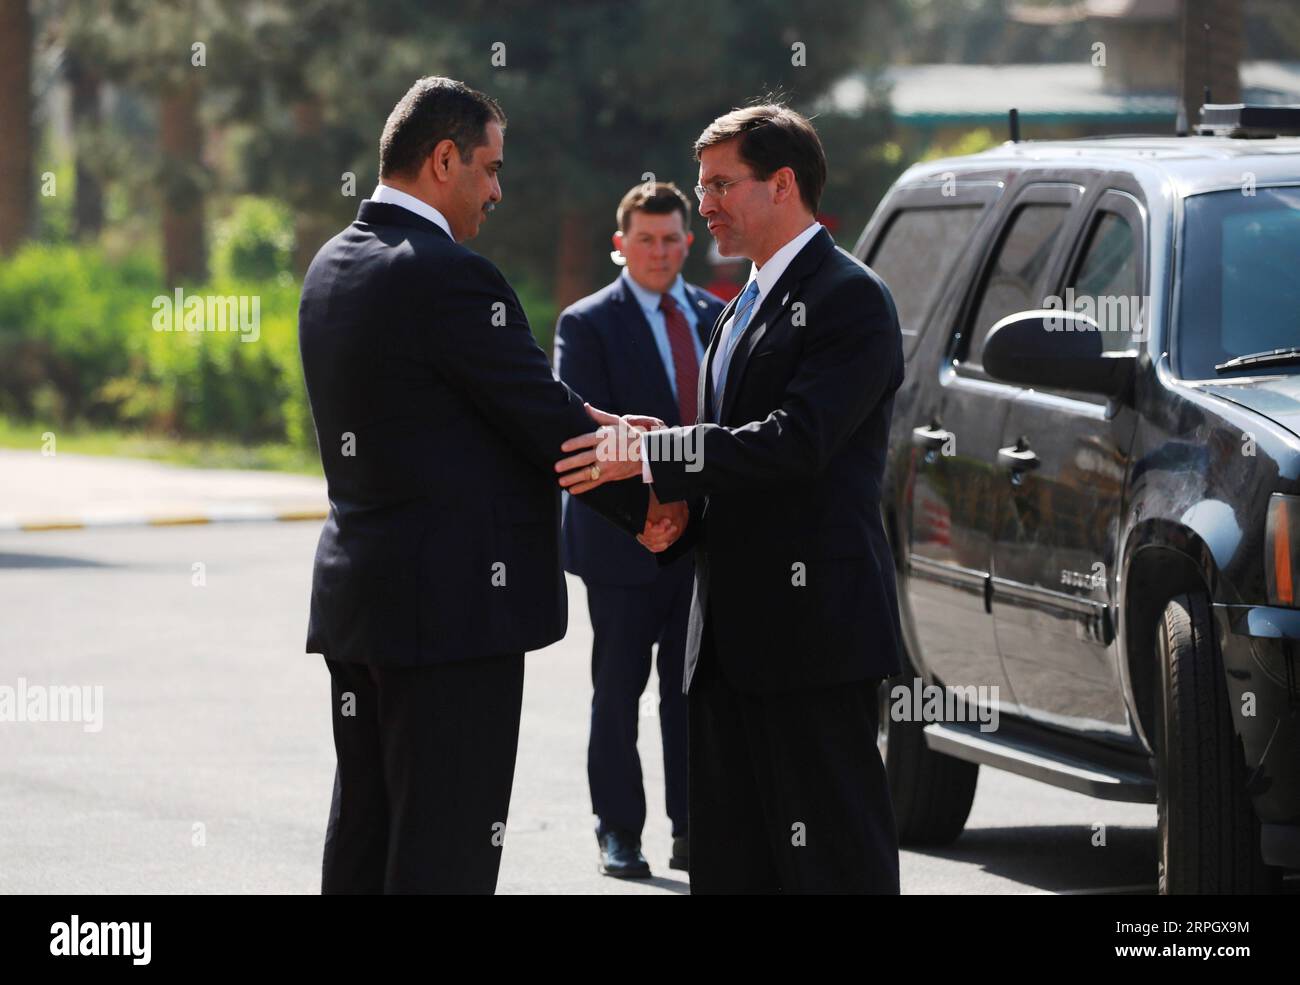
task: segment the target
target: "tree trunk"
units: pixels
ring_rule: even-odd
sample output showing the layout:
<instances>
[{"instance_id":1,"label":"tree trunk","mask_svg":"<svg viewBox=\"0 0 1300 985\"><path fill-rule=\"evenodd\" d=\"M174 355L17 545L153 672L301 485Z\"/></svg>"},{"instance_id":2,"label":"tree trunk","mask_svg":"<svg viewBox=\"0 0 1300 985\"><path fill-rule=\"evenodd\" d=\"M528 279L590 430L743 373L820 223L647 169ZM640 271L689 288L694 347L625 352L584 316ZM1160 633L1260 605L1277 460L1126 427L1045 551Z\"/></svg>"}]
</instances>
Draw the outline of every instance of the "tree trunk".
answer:
<instances>
[{"instance_id":1,"label":"tree trunk","mask_svg":"<svg viewBox=\"0 0 1300 985\"><path fill-rule=\"evenodd\" d=\"M202 133L198 117L199 91L196 80L167 88L161 97L160 116L160 139L163 161L162 192L162 213L163 257L166 283L173 285L204 280L206 273L206 256L202 180Z\"/></svg>"},{"instance_id":2,"label":"tree trunk","mask_svg":"<svg viewBox=\"0 0 1300 985\"><path fill-rule=\"evenodd\" d=\"M73 220L74 235L81 240L95 239L101 231L104 219L103 192L99 178L91 164L91 141L86 138L98 135L101 119L101 80L98 72L87 64L85 59L73 53L68 53L67 72L72 91L71 105L74 139L75 173L75 194Z\"/></svg>"},{"instance_id":3,"label":"tree trunk","mask_svg":"<svg viewBox=\"0 0 1300 985\"><path fill-rule=\"evenodd\" d=\"M0 0L0 257L14 252L30 233L34 190L32 179L33 136L31 118L32 102L31 89L32 21L27 0Z\"/></svg>"},{"instance_id":4,"label":"tree trunk","mask_svg":"<svg viewBox=\"0 0 1300 985\"><path fill-rule=\"evenodd\" d=\"M556 274L554 294L557 311L590 293L592 285L591 277L593 264L591 232L593 225L593 218L582 212L569 210L560 219Z\"/></svg>"},{"instance_id":5,"label":"tree trunk","mask_svg":"<svg viewBox=\"0 0 1300 985\"><path fill-rule=\"evenodd\" d=\"M1193 133L1200 120L1200 108L1205 101L1204 90L1209 87L1212 102L1219 104L1240 102L1239 65L1242 57L1244 19L1241 0L1184 0L1182 32L1183 46L1182 75L1182 100L1189 128Z\"/></svg>"},{"instance_id":6,"label":"tree trunk","mask_svg":"<svg viewBox=\"0 0 1300 985\"><path fill-rule=\"evenodd\" d=\"M330 186L327 173L319 166L304 167L304 176L310 185L291 202L294 212L295 238L293 256L293 269L298 278L302 278L319 248L337 231L332 216L322 212L320 203L331 201L329 196L338 192L338 185ZM313 95L296 102L291 109L299 148L318 150L323 121L322 108L319 99Z\"/></svg>"}]
</instances>

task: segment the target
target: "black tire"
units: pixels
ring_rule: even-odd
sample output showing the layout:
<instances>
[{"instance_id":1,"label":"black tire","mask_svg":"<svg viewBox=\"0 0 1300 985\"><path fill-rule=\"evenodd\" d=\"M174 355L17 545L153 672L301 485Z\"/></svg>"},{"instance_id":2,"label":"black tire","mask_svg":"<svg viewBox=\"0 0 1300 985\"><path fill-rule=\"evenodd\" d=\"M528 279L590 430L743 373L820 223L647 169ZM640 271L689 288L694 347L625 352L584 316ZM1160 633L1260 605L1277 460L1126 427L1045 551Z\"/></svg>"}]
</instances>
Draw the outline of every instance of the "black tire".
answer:
<instances>
[{"instance_id":1,"label":"black tire","mask_svg":"<svg viewBox=\"0 0 1300 985\"><path fill-rule=\"evenodd\" d=\"M914 677L909 668L905 674L884 681L880 688L880 706L878 730L878 745L885 767L893 802L900 845L936 846L951 843L961 834L973 803L980 765L931 751L922 734L926 722L892 721L890 690L900 682L911 687Z\"/></svg>"},{"instance_id":2,"label":"black tire","mask_svg":"<svg viewBox=\"0 0 1300 985\"><path fill-rule=\"evenodd\" d=\"M1160 894L1235 894L1274 892L1280 889L1281 870L1263 864L1260 849L1260 825L1245 789L1247 774L1241 743L1234 732L1223 667L1206 597L1198 592L1175 597L1167 605L1156 631L1159 691L1155 701L1156 723L1155 732L1158 817L1158 881Z\"/></svg>"}]
</instances>

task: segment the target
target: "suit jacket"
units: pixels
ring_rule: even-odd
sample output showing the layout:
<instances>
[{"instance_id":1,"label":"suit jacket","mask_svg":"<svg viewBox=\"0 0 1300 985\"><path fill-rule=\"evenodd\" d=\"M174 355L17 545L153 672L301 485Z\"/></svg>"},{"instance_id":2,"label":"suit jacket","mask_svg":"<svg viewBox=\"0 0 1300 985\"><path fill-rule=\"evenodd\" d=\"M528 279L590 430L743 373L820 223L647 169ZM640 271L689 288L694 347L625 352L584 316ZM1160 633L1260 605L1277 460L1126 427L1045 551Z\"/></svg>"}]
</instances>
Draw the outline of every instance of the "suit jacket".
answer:
<instances>
[{"instance_id":1,"label":"suit jacket","mask_svg":"<svg viewBox=\"0 0 1300 985\"><path fill-rule=\"evenodd\" d=\"M598 407L616 414L650 414L672 425L682 424L678 405L649 324L634 294L620 276L612 284L564 309L557 322L555 364L559 378ZM565 495L562 534L562 559L566 570L592 583L625 586L653 584L660 570L655 556L589 506L586 497ZM705 347L723 303L702 289L686 283L685 292L697 318L697 331Z\"/></svg>"},{"instance_id":2,"label":"suit jacket","mask_svg":"<svg viewBox=\"0 0 1300 985\"><path fill-rule=\"evenodd\" d=\"M565 439L595 429L577 394L555 378L546 356L534 341L517 297L493 263L457 244L439 226L398 206L366 200L355 222L321 248L305 276L299 313L299 347L331 504L315 556L307 650L337 660L383 666L412 666L538 649L565 635L568 602L559 557L559 488L553 467ZM587 501L632 534L643 530L648 494L633 483L616 483L595 489Z\"/></svg>"},{"instance_id":3,"label":"suit jacket","mask_svg":"<svg viewBox=\"0 0 1300 985\"><path fill-rule=\"evenodd\" d=\"M666 563L691 546L696 547L696 573L683 686L688 692L707 626L723 674L736 689L766 694L898 674L901 636L893 564L880 513L881 488L894 394L904 378L901 337L894 301L882 280L821 231L796 255L751 319L732 356L718 424L706 423L714 397L711 378L720 328L735 306L734 300L717 324L701 376L700 423L691 428L670 428L645 436L657 497L663 502L690 499L688 530L658 561Z\"/></svg>"}]
</instances>

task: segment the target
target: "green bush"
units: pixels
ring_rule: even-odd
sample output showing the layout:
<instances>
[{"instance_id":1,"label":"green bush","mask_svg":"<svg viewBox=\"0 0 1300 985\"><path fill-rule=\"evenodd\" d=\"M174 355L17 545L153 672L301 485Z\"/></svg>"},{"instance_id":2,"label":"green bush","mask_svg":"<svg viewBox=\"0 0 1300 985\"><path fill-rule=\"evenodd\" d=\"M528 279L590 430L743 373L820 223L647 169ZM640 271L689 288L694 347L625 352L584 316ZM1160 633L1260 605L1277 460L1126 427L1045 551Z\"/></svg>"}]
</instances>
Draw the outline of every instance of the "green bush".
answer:
<instances>
[{"instance_id":1,"label":"green bush","mask_svg":"<svg viewBox=\"0 0 1300 985\"><path fill-rule=\"evenodd\" d=\"M22 420L42 419L53 425L119 426L178 437L217 437L249 442L285 441L311 448L313 437L298 353L296 331L298 286L282 274L266 280L219 278L209 284L183 288L183 298L215 296L241 298L247 314L258 313L257 338L237 331L158 331L160 327L184 327L184 308L170 321L164 317L175 304L175 291L163 287L156 264L137 256L118 264L110 263L98 248L28 245L0 267L0 413Z\"/></svg>"},{"instance_id":2,"label":"green bush","mask_svg":"<svg viewBox=\"0 0 1300 985\"><path fill-rule=\"evenodd\" d=\"M0 417L61 428L86 425L181 438L222 439L250 444L284 441L302 449L314 449L314 438L296 338L300 286L280 268L288 260L280 236L288 219L258 200L246 200L235 211L213 262L217 273L210 284L183 287L182 298L217 296L242 298L249 309L256 298L260 318L257 341L243 341L239 331L158 331L157 327L184 327L184 308L166 321L168 307L175 308L175 287L165 287L156 261L138 254L114 263L97 247L29 244L0 266ZM549 353L556 312L549 296L525 283L518 290L538 341Z\"/></svg>"},{"instance_id":3,"label":"green bush","mask_svg":"<svg viewBox=\"0 0 1300 985\"><path fill-rule=\"evenodd\" d=\"M126 374L142 355L151 314L149 299L157 293L159 276L156 265L136 256L119 265L110 264L98 249L32 244L23 248L10 260L0 264L0 411L25 419L39 410L66 419L108 420L108 416L94 395L106 379Z\"/></svg>"},{"instance_id":4,"label":"green bush","mask_svg":"<svg viewBox=\"0 0 1300 985\"><path fill-rule=\"evenodd\" d=\"M234 297L259 316L256 335L250 332L246 342L239 331L157 331L151 328L146 341L145 372L106 381L111 390L101 396L115 399L119 421L151 429L165 428L181 435L229 437L247 441L286 440L309 447L312 436L301 375L296 336L297 285L278 281L225 281L186 291L184 295Z\"/></svg>"},{"instance_id":5,"label":"green bush","mask_svg":"<svg viewBox=\"0 0 1300 985\"><path fill-rule=\"evenodd\" d=\"M294 242L293 216L290 210L278 200L246 196L236 199L231 214L215 223L212 253L213 276L219 281L232 280L266 281L289 276Z\"/></svg>"}]
</instances>

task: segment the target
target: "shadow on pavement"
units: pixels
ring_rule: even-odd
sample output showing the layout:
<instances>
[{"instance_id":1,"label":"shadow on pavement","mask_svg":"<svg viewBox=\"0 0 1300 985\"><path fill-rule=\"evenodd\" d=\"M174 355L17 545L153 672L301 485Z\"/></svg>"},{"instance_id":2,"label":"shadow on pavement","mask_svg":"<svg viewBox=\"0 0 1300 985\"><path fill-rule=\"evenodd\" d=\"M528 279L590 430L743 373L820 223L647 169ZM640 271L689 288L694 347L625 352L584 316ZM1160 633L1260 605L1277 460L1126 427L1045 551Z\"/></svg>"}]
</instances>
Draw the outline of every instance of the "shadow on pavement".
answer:
<instances>
[{"instance_id":1,"label":"shadow on pavement","mask_svg":"<svg viewBox=\"0 0 1300 985\"><path fill-rule=\"evenodd\" d=\"M1157 890L1157 834L1154 827L1107 825L1105 831L1106 846L1093 846L1094 828L1090 824L968 829L952 845L941 848L902 847L904 851L978 865L985 871L1047 892L1073 894L1154 894ZM1280 892L1286 896L1300 893L1300 877L1286 875Z\"/></svg>"},{"instance_id":2,"label":"shadow on pavement","mask_svg":"<svg viewBox=\"0 0 1300 985\"><path fill-rule=\"evenodd\" d=\"M905 851L974 864L992 874L1048 892L1101 891L1111 888L1132 892L1143 886L1156 892L1156 833L1155 828L1111 825L1105 826L1105 846L1093 846L1094 829L1090 824L967 829L953 844L941 848L903 847Z\"/></svg>"},{"instance_id":3,"label":"shadow on pavement","mask_svg":"<svg viewBox=\"0 0 1300 985\"><path fill-rule=\"evenodd\" d=\"M52 569L75 568L108 568L116 566L89 559L52 555L29 554L0 551L0 569Z\"/></svg>"},{"instance_id":4,"label":"shadow on pavement","mask_svg":"<svg viewBox=\"0 0 1300 985\"><path fill-rule=\"evenodd\" d=\"M665 877L652 876L649 878L636 881L640 883L684 895L689 895L690 891L689 883L680 879Z\"/></svg>"}]
</instances>

